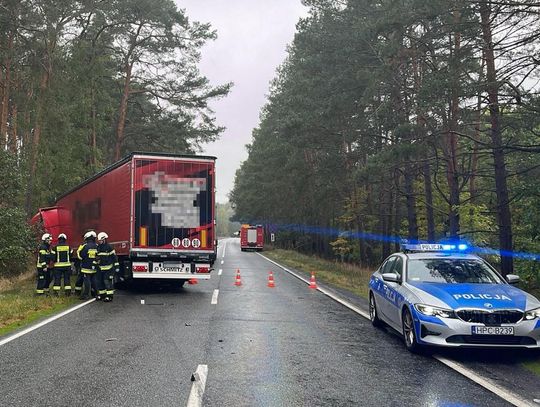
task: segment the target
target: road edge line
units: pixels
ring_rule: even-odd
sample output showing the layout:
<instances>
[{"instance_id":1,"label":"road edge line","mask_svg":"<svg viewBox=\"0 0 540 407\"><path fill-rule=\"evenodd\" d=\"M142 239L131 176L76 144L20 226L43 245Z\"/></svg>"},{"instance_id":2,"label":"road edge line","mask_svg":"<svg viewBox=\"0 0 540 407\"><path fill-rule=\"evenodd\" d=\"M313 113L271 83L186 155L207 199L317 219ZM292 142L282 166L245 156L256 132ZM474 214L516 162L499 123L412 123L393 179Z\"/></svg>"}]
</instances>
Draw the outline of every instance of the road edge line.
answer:
<instances>
[{"instance_id":1,"label":"road edge line","mask_svg":"<svg viewBox=\"0 0 540 407\"><path fill-rule=\"evenodd\" d=\"M448 367L494 394L513 405L519 407L534 407L535 405L518 395L489 381L471 370L458 363L437 355L432 355L433 358ZM360 315L369 320L370 318L368 313L345 300L344 300L329 292L325 288L318 287L317 290ZM260 256L309 285L309 281L301 276L278 263L259 253L256 253Z\"/></svg>"},{"instance_id":2,"label":"road edge line","mask_svg":"<svg viewBox=\"0 0 540 407\"><path fill-rule=\"evenodd\" d=\"M187 404L187 407L198 407L202 406L202 399L204 394L207 376L208 374L208 365L198 365L196 372L192 375L191 379L193 383L191 389Z\"/></svg>"},{"instance_id":3,"label":"road edge line","mask_svg":"<svg viewBox=\"0 0 540 407\"><path fill-rule=\"evenodd\" d=\"M62 317L83 307L95 301L95 298L94 298L63 311L36 324L24 329L16 334L11 335L4 339L0 340L0 347L16 339L41 327Z\"/></svg>"}]
</instances>

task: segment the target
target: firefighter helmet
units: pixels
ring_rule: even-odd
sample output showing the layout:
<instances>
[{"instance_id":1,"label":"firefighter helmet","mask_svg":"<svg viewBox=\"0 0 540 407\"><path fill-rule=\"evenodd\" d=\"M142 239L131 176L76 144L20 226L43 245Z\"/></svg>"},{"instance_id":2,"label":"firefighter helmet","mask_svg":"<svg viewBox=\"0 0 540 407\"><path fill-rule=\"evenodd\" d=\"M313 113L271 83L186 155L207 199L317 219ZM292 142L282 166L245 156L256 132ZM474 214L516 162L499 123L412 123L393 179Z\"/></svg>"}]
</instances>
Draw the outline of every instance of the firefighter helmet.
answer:
<instances>
[{"instance_id":1,"label":"firefighter helmet","mask_svg":"<svg viewBox=\"0 0 540 407\"><path fill-rule=\"evenodd\" d=\"M104 232L101 232L99 233L97 238L101 241L101 240L108 239L108 234Z\"/></svg>"},{"instance_id":2,"label":"firefighter helmet","mask_svg":"<svg viewBox=\"0 0 540 407\"><path fill-rule=\"evenodd\" d=\"M48 233L46 233L42 235L41 240L43 241L52 240L52 235Z\"/></svg>"},{"instance_id":3,"label":"firefighter helmet","mask_svg":"<svg viewBox=\"0 0 540 407\"><path fill-rule=\"evenodd\" d=\"M63 233L61 233L60 235L59 233L58 239L62 239L67 240L67 235Z\"/></svg>"},{"instance_id":4,"label":"firefighter helmet","mask_svg":"<svg viewBox=\"0 0 540 407\"><path fill-rule=\"evenodd\" d=\"M85 233L84 238L85 240L92 237L95 238L96 238L96 233L94 231L90 231Z\"/></svg>"}]
</instances>

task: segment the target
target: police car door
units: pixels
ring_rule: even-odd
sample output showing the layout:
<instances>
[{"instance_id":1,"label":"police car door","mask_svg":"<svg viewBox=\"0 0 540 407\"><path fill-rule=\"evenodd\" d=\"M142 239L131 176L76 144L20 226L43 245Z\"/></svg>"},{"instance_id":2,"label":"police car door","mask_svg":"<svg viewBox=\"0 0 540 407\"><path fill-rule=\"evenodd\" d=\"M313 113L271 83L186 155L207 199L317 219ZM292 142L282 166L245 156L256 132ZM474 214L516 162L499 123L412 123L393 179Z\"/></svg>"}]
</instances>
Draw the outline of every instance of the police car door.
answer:
<instances>
[{"instance_id":1,"label":"police car door","mask_svg":"<svg viewBox=\"0 0 540 407\"><path fill-rule=\"evenodd\" d=\"M404 262L402 256L397 256L392 266L390 273L394 273L398 276L400 283L386 282L387 288L388 307L386 315L392 325L399 328L401 327L401 307L404 296L402 292L403 288L402 284L404 273Z\"/></svg>"},{"instance_id":2,"label":"police car door","mask_svg":"<svg viewBox=\"0 0 540 407\"><path fill-rule=\"evenodd\" d=\"M378 293L380 297L377 302L377 306L379 310L386 320L389 318L390 307L389 298L389 282L382 280L379 285ZM390 273L393 268L394 263L396 259L396 256L392 256L386 260L380 268L380 272L381 276L386 273Z\"/></svg>"}]
</instances>

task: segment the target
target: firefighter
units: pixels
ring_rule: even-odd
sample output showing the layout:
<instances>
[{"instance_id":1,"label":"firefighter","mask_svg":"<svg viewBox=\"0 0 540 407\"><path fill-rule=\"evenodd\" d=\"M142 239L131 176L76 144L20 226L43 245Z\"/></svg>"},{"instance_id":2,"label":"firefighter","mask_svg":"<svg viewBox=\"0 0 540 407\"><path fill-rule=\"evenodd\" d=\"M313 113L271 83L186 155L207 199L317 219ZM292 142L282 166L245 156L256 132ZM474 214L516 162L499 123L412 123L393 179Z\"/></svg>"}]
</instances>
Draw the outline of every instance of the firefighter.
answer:
<instances>
[{"instance_id":1,"label":"firefighter","mask_svg":"<svg viewBox=\"0 0 540 407\"><path fill-rule=\"evenodd\" d=\"M58 237L58 245L54 248L55 256L54 270L53 275L54 275L53 292L57 294L60 292L61 288L62 278L64 283L64 292L67 297L71 294L71 267L70 248L67 243L67 238L66 234L62 233Z\"/></svg>"},{"instance_id":2,"label":"firefighter","mask_svg":"<svg viewBox=\"0 0 540 407\"><path fill-rule=\"evenodd\" d=\"M75 288L75 294L80 296L82 292L82 291L84 276L81 272L81 262L80 253L83 248L85 243L83 242L78 247L73 253L74 262L75 270L77 274L75 285L74 290ZM85 234L82 239L85 240L84 239Z\"/></svg>"},{"instance_id":3,"label":"firefighter","mask_svg":"<svg viewBox=\"0 0 540 407\"><path fill-rule=\"evenodd\" d=\"M108 236L106 232L100 232L98 235L98 241L99 243L97 249L98 264L102 280L101 293L103 301L109 302L113 300L114 292L114 285L115 273L119 273L119 264L117 256L111 245L107 242Z\"/></svg>"},{"instance_id":4,"label":"firefighter","mask_svg":"<svg viewBox=\"0 0 540 407\"><path fill-rule=\"evenodd\" d=\"M42 242L38 249L37 268L37 280L36 295L43 295L48 293L47 274L50 273L48 266L49 263L52 259L52 248L51 250L52 234L46 233L42 235L41 241Z\"/></svg>"},{"instance_id":5,"label":"firefighter","mask_svg":"<svg viewBox=\"0 0 540 407\"><path fill-rule=\"evenodd\" d=\"M96 290L96 263L97 245L95 241L96 237L96 233L93 230L84 235L85 242L80 251L78 251L78 255L81 260L81 273L83 277L82 290L80 298L83 299L88 299Z\"/></svg>"}]
</instances>

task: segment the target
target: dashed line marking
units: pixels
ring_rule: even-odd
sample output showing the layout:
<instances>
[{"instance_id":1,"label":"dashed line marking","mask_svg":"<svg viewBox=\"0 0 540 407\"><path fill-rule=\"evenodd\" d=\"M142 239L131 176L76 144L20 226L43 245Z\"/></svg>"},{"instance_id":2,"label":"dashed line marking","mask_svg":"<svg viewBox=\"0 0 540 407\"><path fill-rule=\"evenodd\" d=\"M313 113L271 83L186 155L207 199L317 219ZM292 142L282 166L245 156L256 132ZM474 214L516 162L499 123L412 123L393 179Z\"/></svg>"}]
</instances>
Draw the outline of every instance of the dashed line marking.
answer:
<instances>
[{"instance_id":1,"label":"dashed line marking","mask_svg":"<svg viewBox=\"0 0 540 407\"><path fill-rule=\"evenodd\" d=\"M227 241L225 241L225 242L222 254L222 258L226 257L225 256L227 245Z\"/></svg>"},{"instance_id":2,"label":"dashed line marking","mask_svg":"<svg viewBox=\"0 0 540 407\"><path fill-rule=\"evenodd\" d=\"M535 405L522 397L480 376L473 371L458 363L437 355L433 355L434 358L443 364L462 375L515 406L520 407L530 407ZM317 290L369 320L369 313L327 291L324 288L318 287ZM276 262L261 254L257 253L260 256L297 278L308 284L310 284L308 280Z\"/></svg>"},{"instance_id":3,"label":"dashed line marking","mask_svg":"<svg viewBox=\"0 0 540 407\"><path fill-rule=\"evenodd\" d=\"M193 382L187 405L187 407L202 407L202 401L205 389L206 381L208 373L208 365L198 365L196 372L192 374L191 381Z\"/></svg>"},{"instance_id":4,"label":"dashed line marking","mask_svg":"<svg viewBox=\"0 0 540 407\"><path fill-rule=\"evenodd\" d=\"M92 299L68 309L37 324L23 330L0 341L0 346L4 345L18 338L39 328L64 316L85 306L95 301L93 297Z\"/></svg>"},{"instance_id":5,"label":"dashed line marking","mask_svg":"<svg viewBox=\"0 0 540 407\"><path fill-rule=\"evenodd\" d=\"M218 275L218 276L222 275L222 271L224 270L220 269L219 268Z\"/></svg>"},{"instance_id":6,"label":"dashed line marking","mask_svg":"<svg viewBox=\"0 0 540 407\"><path fill-rule=\"evenodd\" d=\"M215 289L213 292L211 303L212 305L216 305L218 300L219 290L220 289Z\"/></svg>"},{"instance_id":7,"label":"dashed line marking","mask_svg":"<svg viewBox=\"0 0 540 407\"><path fill-rule=\"evenodd\" d=\"M224 264L224 260L221 260L221 264Z\"/></svg>"}]
</instances>

